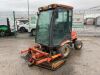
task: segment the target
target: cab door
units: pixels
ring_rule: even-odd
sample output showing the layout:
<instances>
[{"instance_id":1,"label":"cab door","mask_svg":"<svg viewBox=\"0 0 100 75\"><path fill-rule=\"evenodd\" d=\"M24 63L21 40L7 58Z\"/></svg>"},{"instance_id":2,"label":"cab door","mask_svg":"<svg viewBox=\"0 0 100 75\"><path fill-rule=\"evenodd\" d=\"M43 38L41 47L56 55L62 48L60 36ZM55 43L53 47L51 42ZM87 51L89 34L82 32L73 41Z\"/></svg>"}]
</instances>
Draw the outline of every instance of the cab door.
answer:
<instances>
[{"instance_id":1,"label":"cab door","mask_svg":"<svg viewBox=\"0 0 100 75\"><path fill-rule=\"evenodd\" d=\"M70 13L69 15L69 10L63 9L58 9L57 12L58 10L57 17L55 17L55 22L53 28L53 43L55 46L60 44L64 39L70 39L71 37L71 27L72 29L70 22L71 18L69 17ZM56 13L55 12L55 14L56 14Z\"/></svg>"}]
</instances>

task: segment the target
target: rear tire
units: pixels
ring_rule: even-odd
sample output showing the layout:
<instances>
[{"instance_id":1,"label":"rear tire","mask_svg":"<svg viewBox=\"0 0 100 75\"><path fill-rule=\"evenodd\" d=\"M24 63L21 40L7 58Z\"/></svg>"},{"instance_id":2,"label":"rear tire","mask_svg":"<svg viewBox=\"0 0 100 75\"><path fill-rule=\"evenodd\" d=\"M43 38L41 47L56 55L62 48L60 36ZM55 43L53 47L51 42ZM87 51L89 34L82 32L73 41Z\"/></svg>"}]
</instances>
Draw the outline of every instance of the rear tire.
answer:
<instances>
[{"instance_id":1,"label":"rear tire","mask_svg":"<svg viewBox=\"0 0 100 75\"><path fill-rule=\"evenodd\" d=\"M63 56L63 58L69 57L68 56L70 53L71 49L70 45L64 44L66 45L61 46L59 49L60 52Z\"/></svg>"},{"instance_id":2,"label":"rear tire","mask_svg":"<svg viewBox=\"0 0 100 75\"><path fill-rule=\"evenodd\" d=\"M77 40L76 40L74 44L74 48L77 50L81 50L83 45L83 43L81 41Z\"/></svg>"}]
</instances>

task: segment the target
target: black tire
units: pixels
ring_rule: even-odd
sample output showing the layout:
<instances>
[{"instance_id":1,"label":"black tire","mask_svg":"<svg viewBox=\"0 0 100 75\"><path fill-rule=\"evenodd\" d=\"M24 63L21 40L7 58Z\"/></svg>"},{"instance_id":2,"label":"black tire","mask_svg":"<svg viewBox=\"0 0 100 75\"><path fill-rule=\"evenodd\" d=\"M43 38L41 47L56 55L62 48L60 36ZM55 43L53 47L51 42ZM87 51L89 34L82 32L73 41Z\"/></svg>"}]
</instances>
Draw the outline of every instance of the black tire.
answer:
<instances>
[{"instance_id":1,"label":"black tire","mask_svg":"<svg viewBox=\"0 0 100 75\"><path fill-rule=\"evenodd\" d=\"M31 32L31 36L35 36L36 34L36 29L32 29Z\"/></svg>"},{"instance_id":2,"label":"black tire","mask_svg":"<svg viewBox=\"0 0 100 75\"><path fill-rule=\"evenodd\" d=\"M74 44L74 48L77 50L81 50L83 45L83 43L81 41L77 40L76 40Z\"/></svg>"},{"instance_id":3,"label":"black tire","mask_svg":"<svg viewBox=\"0 0 100 75\"><path fill-rule=\"evenodd\" d=\"M5 32L3 31L1 31L0 34L1 37L4 37L5 36Z\"/></svg>"},{"instance_id":4,"label":"black tire","mask_svg":"<svg viewBox=\"0 0 100 75\"><path fill-rule=\"evenodd\" d=\"M21 27L19 30L19 32L23 33L27 31L25 28L26 27Z\"/></svg>"},{"instance_id":5,"label":"black tire","mask_svg":"<svg viewBox=\"0 0 100 75\"><path fill-rule=\"evenodd\" d=\"M70 53L71 49L70 45L64 44L66 45L61 46L59 49L60 52L63 56L63 58L69 57L68 56Z\"/></svg>"}]
</instances>

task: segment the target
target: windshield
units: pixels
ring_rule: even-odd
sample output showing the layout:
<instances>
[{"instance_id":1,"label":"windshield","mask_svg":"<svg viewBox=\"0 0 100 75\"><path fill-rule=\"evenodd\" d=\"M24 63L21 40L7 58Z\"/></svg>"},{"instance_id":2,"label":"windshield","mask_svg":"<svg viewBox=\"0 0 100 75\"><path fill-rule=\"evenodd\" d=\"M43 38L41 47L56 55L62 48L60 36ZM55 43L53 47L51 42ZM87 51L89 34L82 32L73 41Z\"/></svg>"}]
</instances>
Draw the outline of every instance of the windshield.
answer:
<instances>
[{"instance_id":1,"label":"windshield","mask_svg":"<svg viewBox=\"0 0 100 75\"><path fill-rule=\"evenodd\" d=\"M50 11L46 11L40 12L39 19L38 19L37 32L36 42L39 43L46 45L50 44L49 43L49 28L52 15L52 10L48 10Z\"/></svg>"}]
</instances>

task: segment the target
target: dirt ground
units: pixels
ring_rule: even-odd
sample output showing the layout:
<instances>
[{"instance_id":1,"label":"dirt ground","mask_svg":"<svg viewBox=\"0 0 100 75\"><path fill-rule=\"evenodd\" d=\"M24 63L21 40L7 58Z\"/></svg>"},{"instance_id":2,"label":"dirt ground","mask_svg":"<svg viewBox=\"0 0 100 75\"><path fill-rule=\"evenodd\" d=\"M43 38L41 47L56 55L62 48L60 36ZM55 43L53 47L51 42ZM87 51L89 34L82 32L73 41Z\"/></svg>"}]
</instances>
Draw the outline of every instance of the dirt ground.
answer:
<instances>
[{"instance_id":1,"label":"dirt ground","mask_svg":"<svg viewBox=\"0 0 100 75\"><path fill-rule=\"evenodd\" d=\"M7 38L7 37L5 38L0 38L0 75L100 75L100 52L99 54L100 50L100 38L98 37L82 37L78 38L81 39L83 41L84 45L83 49L79 51L75 50L72 50L72 51L68 58L67 57L67 61L64 66L63 66L59 69L57 71L53 71L47 70L46 69L35 66L34 66L30 68L28 67L26 62L20 57L20 51L24 49L28 49L27 48L32 46L34 43L34 38L30 37L32 38L9 38L11 37Z\"/></svg>"}]
</instances>

